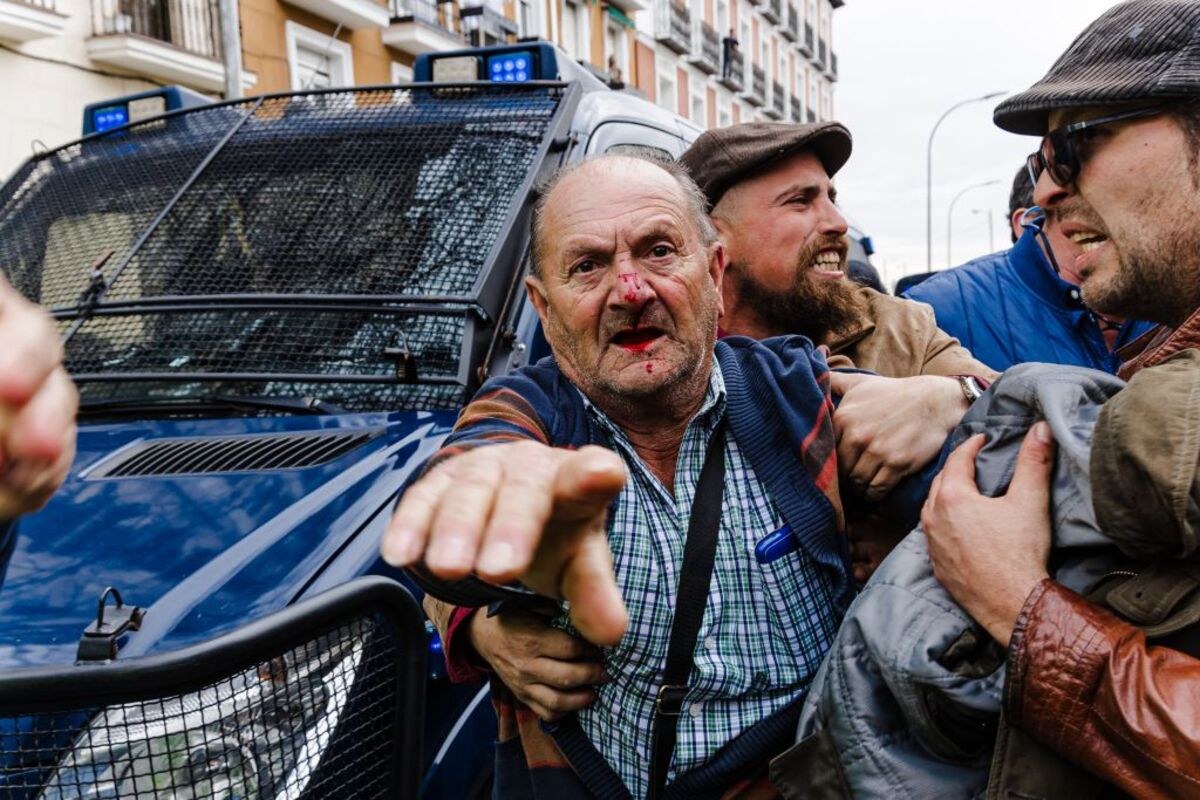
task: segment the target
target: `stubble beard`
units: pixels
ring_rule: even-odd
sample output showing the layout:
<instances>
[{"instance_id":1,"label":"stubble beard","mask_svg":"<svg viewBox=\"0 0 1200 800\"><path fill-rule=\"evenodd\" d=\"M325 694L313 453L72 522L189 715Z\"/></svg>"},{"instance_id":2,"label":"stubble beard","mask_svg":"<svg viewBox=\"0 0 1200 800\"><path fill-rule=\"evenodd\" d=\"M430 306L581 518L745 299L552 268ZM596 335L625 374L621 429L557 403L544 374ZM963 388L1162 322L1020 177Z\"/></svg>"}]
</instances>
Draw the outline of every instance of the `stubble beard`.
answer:
<instances>
[{"instance_id":1,"label":"stubble beard","mask_svg":"<svg viewBox=\"0 0 1200 800\"><path fill-rule=\"evenodd\" d=\"M811 270L815 256L829 242L822 240L805 249L798 258L797 270L791 285L782 292L768 287L755 277L753 268L738 262L731 262L727 268L727 279L735 281L739 304L752 309L771 336L801 334L820 345L834 335L848 331L863 314L865 303L859 292L859 287L846 277L837 279L816 277ZM843 272L847 268L843 254Z\"/></svg>"},{"instance_id":2,"label":"stubble beard","mask_svg":"<svg viewBox=\"0 0 1200 800\"><path fill-rule=\"evenodd\" d=\"M1174 219L1175 225L1154 225L1152 231L1141 227L1126 235L1100 228L1110 235L1109 243L1117 262L1114 274L1106 281L1085 280L1080 288L1084 302L1095 311L1129 319L1141 319L1177 327L1200 307L1200 218L1183 209L1152 208L1145 204L1130 216L1135 220ZM1071 217L1094 221L1096 215L1086 208ZM1165 226L1175 231L1170 235L1158 234Z\"/></svg>"}]
</instances>

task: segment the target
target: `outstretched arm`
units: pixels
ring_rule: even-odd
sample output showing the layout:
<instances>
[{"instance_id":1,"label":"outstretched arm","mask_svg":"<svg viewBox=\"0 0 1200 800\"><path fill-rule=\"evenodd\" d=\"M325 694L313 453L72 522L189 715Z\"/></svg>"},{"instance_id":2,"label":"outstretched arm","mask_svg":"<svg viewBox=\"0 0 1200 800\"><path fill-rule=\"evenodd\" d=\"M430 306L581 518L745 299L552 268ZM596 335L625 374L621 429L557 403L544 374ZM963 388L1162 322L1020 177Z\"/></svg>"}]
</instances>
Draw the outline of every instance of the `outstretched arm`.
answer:
<instances>
[{"instance_id":1,"label":"outstretched arm","mask_svg":"<svg viewBox=\"0 0 1200 800\"><path fill-rule=\"evenodd\" d=\"M405 492L384 536L381 555L392 565L404 567L421 563L435 577L452 581L471 574L500 585L518 580L538 594L569 601L571 620L582 635L598 645L616 644L624 630L628 617L614 577L605 526L607 508L625 483L625 468L616 454L591 445L572 452L529 441L474 449L452 457L437 465Z\"/></svg>"}]
</instances>

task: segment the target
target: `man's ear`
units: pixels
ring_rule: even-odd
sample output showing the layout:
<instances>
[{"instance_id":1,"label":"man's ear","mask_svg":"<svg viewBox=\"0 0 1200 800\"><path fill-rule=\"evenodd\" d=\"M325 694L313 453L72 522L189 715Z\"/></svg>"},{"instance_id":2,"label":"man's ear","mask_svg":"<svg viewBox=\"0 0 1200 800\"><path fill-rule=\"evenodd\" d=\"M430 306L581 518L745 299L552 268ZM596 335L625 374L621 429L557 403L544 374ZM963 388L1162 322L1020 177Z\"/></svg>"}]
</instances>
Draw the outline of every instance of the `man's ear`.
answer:
<instances>
[{"instance_id":1,"label":"man's ear","mask_svg":"<svg viewBox=\"0 0 1200 800\"><path fill-rule=\"evenodd\" d=\"M1010 218L1010 225L1012 232L1014 242L1020 239L1023 234L1024 230L1021 225L1021 221L1028 209L1023 207L1015 209Z\"/></svg>"},{"instance_id":2,"label":"man's ear","mask_svg":"<svg viewBox=\"0 0 1200 800\"><path fill-rule=\"evenodd\" d=\"M718 240L708 247L709 266L709 273L716 290L719 317L724 316L724 304L723 281L726 265L726 258L724 245Z\"/></svg>"},{"instance_id":3,"label":"man's ear","mask_svg":"<svg viewBox=\"0 0 1200 800\"><path fill-rule=\"evenodd\" d=\"M730 228L730 222L723 216L710 215L710 219L716 230L719 238L722 242L726 241Z\"/></svg>"},{"instance_id":4,"label":"man's ear","mask_svg":"<svg viewBox=\"0 0 1200 800\"><path fill-rule=\"evenodd\" d=\"M529 274L525 279L525 286L528 298L535 308L541 320L543 331L547 326L548 303L545 287L540 278Z\"/></svg>"}]
</instances>

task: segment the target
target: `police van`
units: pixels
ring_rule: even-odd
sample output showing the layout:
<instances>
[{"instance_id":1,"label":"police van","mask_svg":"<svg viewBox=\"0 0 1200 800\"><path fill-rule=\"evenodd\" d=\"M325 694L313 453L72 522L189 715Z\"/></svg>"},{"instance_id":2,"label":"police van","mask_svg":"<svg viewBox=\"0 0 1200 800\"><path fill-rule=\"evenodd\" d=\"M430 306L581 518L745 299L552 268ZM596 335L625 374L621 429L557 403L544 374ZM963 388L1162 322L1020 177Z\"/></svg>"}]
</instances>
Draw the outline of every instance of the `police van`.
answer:
<instances>
[{"instance_id":1,"label":"police van","mask_svg":"<svg viewBox=\"0 0 1200 800\"><path fill-rule=\"evenodd\" d=\"M488 795L495 723L485 687L449 685L434 636L405 578L379 561L378 544L399 486L443 442L464 402L485 380L547 354L535 312L524 300L529 218L537 184L558 166L591 154L638 148L674 158L701 132L694 125L630 94L612 90L548 44L529 44L421 56L411 85L312 91L209 104L173 89L104 102L85 111L85 138L31 158L0 187L0 267L22 294L47 307L61 328L66 365L81 391L78 455L66 483L45 509L10 526L0 540L0 790L3 798L461 798Z\"/></svg>"}]
</instances>

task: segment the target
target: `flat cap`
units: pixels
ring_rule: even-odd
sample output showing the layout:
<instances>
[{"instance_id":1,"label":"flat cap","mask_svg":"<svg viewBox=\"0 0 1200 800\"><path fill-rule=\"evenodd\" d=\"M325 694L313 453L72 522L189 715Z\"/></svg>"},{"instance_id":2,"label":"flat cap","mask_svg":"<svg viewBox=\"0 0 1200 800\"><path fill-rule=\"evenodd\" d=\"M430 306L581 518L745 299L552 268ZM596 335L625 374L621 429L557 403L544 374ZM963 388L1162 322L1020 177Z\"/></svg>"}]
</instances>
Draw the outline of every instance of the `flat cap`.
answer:
<instances>
[{"instance_id":1,"label":"flat cap","mask_svg":"<svg viewBox=\"0 0 1200 800\"><path fill-rule=\"evenodd\" d=\"M1041 80L1024 92L1004 100L994 111L994 122L1001 128L1019 134L1043 135L1047 132L1049 111L1057 109L1160 101L1200 96L1200 3L1195 0L1130 0L1108 10L1084 30Z\"/></svg>"},{"instance_id":2,"label":"flat cap","mask_svg":"<svg viewBox=\"0 0 1200 800\"><path fill-rule=\"evenodd\" d=\"M753 122L708 130L700 136L679 159L707 197L709 209L715 206L726 191L737 183L763 170L766 166L802 149L811 150L821 162L831 178L846 162L852 151L852 140L849 131L841 123L830 121L818 123Z\"/></svg>"}]
</instances>

